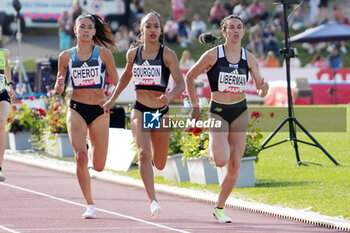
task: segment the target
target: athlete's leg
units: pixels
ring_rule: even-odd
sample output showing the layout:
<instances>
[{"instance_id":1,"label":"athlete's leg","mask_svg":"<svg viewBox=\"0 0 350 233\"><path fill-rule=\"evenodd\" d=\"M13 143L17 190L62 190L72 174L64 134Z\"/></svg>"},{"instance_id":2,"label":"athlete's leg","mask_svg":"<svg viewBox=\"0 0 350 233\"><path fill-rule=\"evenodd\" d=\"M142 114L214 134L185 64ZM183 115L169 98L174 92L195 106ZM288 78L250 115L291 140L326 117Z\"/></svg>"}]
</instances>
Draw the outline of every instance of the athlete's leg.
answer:
<instances>
[{"instance_id":1,"label":"athlete's leg","mask_svg":"<svg viewBox=\"0 0 350 233\"><path fill-rule=\"evenodd\" d=\"M93 164L95 170L100 172L104 169L106 161L108 149L109 131L109 118L110 118L109 114L103 114L96 118L89 126L89 139L91 148L89 148L89 154L91 154L91 157Z\"/></svg>"},{"instance_id":2,"label":"athlete's leg","mask_svg":"<svg viewBox=\"0 0 350 233\"><path fill-rule=\"evenodd\" d=\"M246 129L248 122L248 112L246 109L241 115L230 124L230 131L228 137L230 148L230 158L227 164L227 173L221 185L221 190L218 199L217 207L224 207L226 201L233 189L236 184L238 177L241 160L245 149L246 141Z\"/></svg>"},{"instance_id":3,"label":"athlete's leg","mask_svg":"<svg viewBox=\"0 0 350 233\"><path fill-rule=\"evenodd\" d=\"M226 165L229 159L230 155L230 148L228 140L229 130L229 126L228 122L218 115L213 113L210 113L210 118L212 118L216 120L221 121L221 127L219 128L210 128L209 137L209 158L215 163L217 167L222 167Z\"/></svg>"},{"instance_id":4,"label":"athlete's leg","mask_svg":"<svg viewBox=\"0 0 350 233\"><path fill-rule=\"evenodd\" d=\"M85 121L80 114L73 109L69 108L67 114L67 125L70 141L73 147L77 166L76 170L77 174L78 181L82 191L85 199L88 205L93 203L91 193L91 182L90 177L87 166L88 162L88 157L86 143L87 129L87 125Z\"/></svg>"},{"instance_id":5,"label":"athlete's leg","mask_svg":"<svg viewBox=\"0 0 350 233\"><path fill-rule=\"evenodd\" d=\"M138 150L139 156L139 168L140 174L150 201L156 200L155 194L154 183L153 170L151 162L152 156L151 146L150 139L150 131L143 130L143 121L142 114L139 110L133 109L130 116L132 133Z\"/></svg>"},{"instance_id":6,"label":"athlete's leg","mask_svg":"<svg viewBox=\"0 0 350 233\"><path fill-rule=\"evenodd\" d=\"M165 166L166 164L169 146L170 129L168 128L161 128L163 129L159 129L153 130L151 132L151 143L152 147L153 161L155 166L158 170L162 170ZM163 122L162 119L164 118L161 118L161 122Z\"/></svg>"},{"instance_id":7,"label":"athlete's leg","mask_svg":"<svg viewBox=\"0 0 350 233\"><path fill-rule=\"evenodd\" d=\"M6 101L0 101L0 167L2 167L2 164L5 150L6 146L6 138L5 125L9 115L10 111L10 103Z\"/></svg>"}]
</instances>

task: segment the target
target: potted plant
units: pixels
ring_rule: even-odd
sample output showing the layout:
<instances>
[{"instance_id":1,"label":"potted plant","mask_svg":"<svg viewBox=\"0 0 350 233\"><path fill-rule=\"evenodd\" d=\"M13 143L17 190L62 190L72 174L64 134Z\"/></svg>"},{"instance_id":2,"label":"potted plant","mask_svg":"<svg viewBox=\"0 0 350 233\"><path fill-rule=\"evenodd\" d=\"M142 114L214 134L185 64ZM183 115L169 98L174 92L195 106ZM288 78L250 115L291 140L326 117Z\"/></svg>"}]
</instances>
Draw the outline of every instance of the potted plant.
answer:
<instances>
[{"instance_id":1,"label":"potted plant","mask_svg":"<svg viewBox=\"0 0 350 233\"><path fill-rule=\"evenodd\" d=\"M187 161L189 175L191 183L208 184L218 184L218 177L217 173L216 168L209 160L207 156L208 152L209 140L208 130L197 127L186 129L186 131L183 134L183 140L181 141L183 153L183 160Z\"/></svg>"},{"instance_id":2,"label":"potted plant","mask_svg":"<svg viewBox=\"0 0 350 233\"><path fill-rule=\"evenodd\" d=\"M45 150L48 153L57 156L74 156L74 152L68 137L66 120L66 116L68 108L65 97L63 97L56 95L51 91L47 95L46 103L47 107L47 113L45 119L45 126L42 133L44 138Z\"/></svg>"},{"instance_id":3,"label":"potted plant","mask_svg":"<svg viewBox=\"0 0 350 233\"><path fill-rule=\"evenodd\" d=\"M35 115L35 110L28 107L26 103L16 105L12 105L12 108L9 117L8 117L6 126L9 133L9 144L11 150L24 150L31 149L31 143L30 141L33 130L35 130L37 122L33 116Z\"/></svg>"},{"instance_id":4,"label":"potted plant","mask_svg":"<svg viewBox=\"0 0 350 233\"><path fill-rule=\"evenodd\" d=\"M33 110L32 111L32 118L33 118L35 123L33 124L32 131L31 139L32 145L32 149L39 150L43 149L42 148L41 141L42 136L42 132L45 127L46 123L45 120L46 114L46 110L42 108L37 107Z\"/></svg>"}]
</instances>

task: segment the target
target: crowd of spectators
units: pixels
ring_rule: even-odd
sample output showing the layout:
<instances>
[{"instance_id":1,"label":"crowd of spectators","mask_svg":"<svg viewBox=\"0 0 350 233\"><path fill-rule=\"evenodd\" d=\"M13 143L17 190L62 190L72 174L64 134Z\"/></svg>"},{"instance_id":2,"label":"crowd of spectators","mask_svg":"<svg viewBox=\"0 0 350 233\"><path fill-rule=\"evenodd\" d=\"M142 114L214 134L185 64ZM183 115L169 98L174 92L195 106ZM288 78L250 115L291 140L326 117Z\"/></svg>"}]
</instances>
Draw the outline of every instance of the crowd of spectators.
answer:
<instances>
[{"instance_id":1,"label":"crowd of spectators","mask_svg":"<svg viewBox=\"0 0 350 233\"><path fill-rule=\"evenodd\" d=\"M198 38L201 33L208 32L218 32L221 20L226 16L233 13L241 16L246 23L245 26L249 33L249 39L246 48L254 54L258 58L260 66L281 66L280 62L276 63L275 59L281 61L282 57L280 53L280 41L276 38L275 31L284 31L284 18L283 5L279 4L273 5L274 11L268 10L263 1L259 0L234 0L228 1L220 0L216 0L208 11L208 17L202 20L200 14L195 14L190 17L186 12L186 0L171 0L172 14L165 22L164 29L164 35L166 43L177 43L185 49L188 45ZM301 32L306 29L312 27L317 26L328 21L336 21L343 24L350 24L349 18L344 13L342 5L337 2L329 5L327 0L306 0L301 8L294 5L289 6L295 8L293 13L290 18L289 23L290 30ZM144 14L145 0L132 0L130 8L136 19L130 28L121 26L116 33L119 52L126 52L129 46L138 34L139 30L140 20ZM314 55L307 66L311 66L317 63L316 56L320 58L319 54L327 48L329 55L338 47L340 53L347 53L346 45L343 40L337 44L333 43L303 43L302 48L307 51L310 55ZM300 60L296 57L295 60L295 67L301 66Z\"/></svg>"}]
</instances>

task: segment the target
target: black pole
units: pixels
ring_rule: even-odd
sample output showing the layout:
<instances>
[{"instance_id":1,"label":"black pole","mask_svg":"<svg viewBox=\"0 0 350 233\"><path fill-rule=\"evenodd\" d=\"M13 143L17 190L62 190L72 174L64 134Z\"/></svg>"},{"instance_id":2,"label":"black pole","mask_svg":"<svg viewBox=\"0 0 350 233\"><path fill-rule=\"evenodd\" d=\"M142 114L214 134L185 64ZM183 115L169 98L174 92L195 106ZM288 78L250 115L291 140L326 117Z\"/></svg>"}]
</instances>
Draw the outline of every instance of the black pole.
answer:
<instances>
[{"instance_id":1,"label":"black pole","mask_svg":"<svg viewBox=\"0 0 350 233\"><path fill-rule=\"evenodd\" d=\"M314 146L320 148L331 160L335 165L340 165L311 135L296 119L293 114L293 106L291 89L290 66L290 58L295 56L294 50L290 48L289 37L289 30L287 16L287 5L295 3L299 0L282 0L284 16L284 23L285 49L280 51L284 56L286 64L287 93L288 99L288 116L283 121L271 134L262 144L260 150L266 149L271 147L288 141L292 141L294 147L297 163L297 165L306 165L306 163L301 161L300 159L298 147L298 141L305 144ZM289 139L287 139L269 146L267 144L276 134L283 126L287 121L289 124ZM315 144L308 143L297 139L296 129L296 125L304 131L304 132Z\"/></svg>"},{"instance_id":2,"label":"black pole","mask_svg":"<svg viewBox=\"0 0 350 233\"><path fill-rule=\"evenodd\" d=\"M290 59L295 56L294 52L295 51L290 48L289 37L289 27L287 17L287 4L283 4L284 18L285 45L285 49L283 52L286 64L286 72L287 84L288 106L288 118L289 126L290 138L293 142L293 144L297 160L297 163L300 164L301 162L299 154L298 146L297 141L297 133L296 135L294 124L292 118L293 120L293 106L291 88L290 67Z\"/></svg>"},{"instance_id":3,"label":"black pole","mask_svg":"<svg viewBox=\"0 0 350 233\"><path fill-rule=\"evenodd\" d=\"M286 18L287 12L287 5L283 3L284 19L285 45L285 49L283 52L286 64L286 72L287 84L288 104L288 116L292 116L293 112L292 111L292 100L293 99L289 98L291 95L290 74L290 59L292 55L291 53L290 55L289 36L289 31L287 17Z\"/></svg>"}]
</instances>

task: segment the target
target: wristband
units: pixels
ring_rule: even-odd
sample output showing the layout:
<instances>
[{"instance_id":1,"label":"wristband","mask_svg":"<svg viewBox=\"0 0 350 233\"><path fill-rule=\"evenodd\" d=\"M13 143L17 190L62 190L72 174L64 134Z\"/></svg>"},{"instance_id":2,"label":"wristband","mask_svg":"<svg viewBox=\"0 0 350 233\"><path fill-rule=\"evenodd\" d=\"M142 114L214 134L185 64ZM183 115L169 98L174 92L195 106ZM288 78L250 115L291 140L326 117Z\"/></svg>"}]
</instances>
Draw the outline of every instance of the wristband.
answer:
<instances>
[{"instance_id":1,"label":"wristband","mask_svg":"<svg viewBox=\"0 0 350 233\"><path fill-rule=\"evenodd\" d=\"M11 81L6 84L8 85L12 85L13 88L14 84L12 81Z\"/></svg>"}]
</instances>

